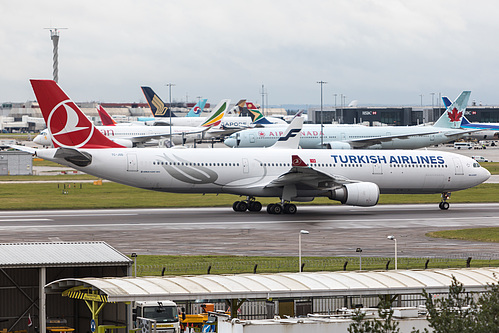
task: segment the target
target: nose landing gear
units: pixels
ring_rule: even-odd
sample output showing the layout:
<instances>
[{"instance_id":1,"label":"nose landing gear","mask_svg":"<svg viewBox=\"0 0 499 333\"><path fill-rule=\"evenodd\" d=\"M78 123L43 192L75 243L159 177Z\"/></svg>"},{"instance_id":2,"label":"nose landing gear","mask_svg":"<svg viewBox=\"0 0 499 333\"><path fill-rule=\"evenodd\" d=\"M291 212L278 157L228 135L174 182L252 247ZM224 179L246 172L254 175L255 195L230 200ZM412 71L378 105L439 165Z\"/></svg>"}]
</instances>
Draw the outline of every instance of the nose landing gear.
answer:
<instances>
[{"instance_id":1,"label":"nose landing gear","mask_svg":"<svg viewBox=\"0 0 499 333\"><path fill-rule=\"evenodd\" d=\"M448 210L450 206L450 204L446 201L450 199L451 193L449 192L443 192L441 196L442 200L439 204L439 208L442 210Z\"/></svg>"}]
</instances>

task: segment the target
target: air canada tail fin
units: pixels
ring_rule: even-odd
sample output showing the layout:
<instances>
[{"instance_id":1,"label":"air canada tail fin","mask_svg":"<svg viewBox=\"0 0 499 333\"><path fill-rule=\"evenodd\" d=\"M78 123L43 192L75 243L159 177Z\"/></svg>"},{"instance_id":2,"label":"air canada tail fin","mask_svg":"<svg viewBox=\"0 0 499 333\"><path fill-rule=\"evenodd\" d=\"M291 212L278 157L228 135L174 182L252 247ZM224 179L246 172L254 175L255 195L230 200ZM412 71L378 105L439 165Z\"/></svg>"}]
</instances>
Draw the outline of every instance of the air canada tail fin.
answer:
<instances>
[{"instance_id":1,"label":"air canada tail fin","mask_svg":"<svg viewBox=\"0 0 499 333\"><path fill-rule=\"evenodd\" d=\"M295 117L291 122L286 129L284 133L273 146L269 147L276 149L297 149L299 146L300 139L303 122L303 117Z\"/></svg>"},{"instance_id":2,"label":"air canada tail fin","mask_svg":"<svg viewBox=\"0 0 499 333\"><path fill-rule=\"evenodd\" d=\"M471 92L472 91L463 91L456 100L452 103L435 123L433 126L443 128L460 128L461 124L467 105Z\"/></svg>"},{"instance_id":3,"label":"air canada tail fin","mask_svg":"<svg viewBox=\"0 0 499 333\"><path fill-rule=\"evenodd\" d=\"M448 97L446 96L442 96L442 100L446 109L452 104L452 103Z\"/></svg>"},{"instance_id":4,"label":"air canada tail fin","mask_svg":"<svg viewBox=\"0 0 499 333\"><path fill-rule=\"evenodd\" d=\"M199 126L204 127L210 127L219 126L221 123L221 121L225 115L225 113L227 110L230 103L230 99L222 99L217 105L210 114L206 117L204 122Z\"/></svg>"},{"instance_id":5,"label":"air canada tail fin","mask_svg":"<svg viewBox=\"0 0 499 333\"><path fill-rule=\"evenodd\" d=\"M272 124L261 112L252 102L247 102L246 105L253 124L257 124L264 125Z\"/></svg>"},{"instance_id":6,"label":"air canada tail fin","mask_svg":"<svg viewBox=\"0 0 499 333\"><path fill-rule=\"evenodd\" d=\"M98 113L102 123L102 125L107 126L116 126L116 121L111 117L107 111L105 111L101 105L98 105L97 108Z\"/></svg>"},{"instance_id":7,"label":"air canada tail fin","mask_svg":"<svg viewBox=\"0 0 499 333\"><path fill-rule=\"evenodd\" d=\"M207 101L207 99L203 99L199 101L198 102L192 109L191 107L191 109L186 116L189 117L199 117L201 114L204 108Z\"/></svg>"},{"instance_id":8,"label":"air canada tail fin","mask_svg":"<svg viewBox=\"0 0 499 333\"><path fill-rule=\"evenodd\" d=\"M79 148L124 148L124 147L111 141L102 134L83 113L78 107L53 80L30 80L37 100L51 136L54 147Z\"/></svg>"},{"instance_id":9,"label":"air canada tail fin","mask_svg":"<svg viewBox=\"0 0 499 333\"><path fill-rule=\"evenodd\" d=\"M161 99L153 90L152 88L145 86L141 87L141 88L146 98L148 104L152 112L154 117L170 117L170 111L171 113L171 117L175 117L175 114L171 110Z\"/></svg>"},{"instance_id":10,"label":"air canada tail fin","mask_svg":"<svg viewBox=\"0 0 499 333\"><path fill-rule=\"evenodd\" d=\"M442 99L445 106L447 109L452 103L452 102L447 96L443 96ZM464 115L462 119L461 126L471 125L470 124L470 123Z\"/></svg>"}]
</instances>

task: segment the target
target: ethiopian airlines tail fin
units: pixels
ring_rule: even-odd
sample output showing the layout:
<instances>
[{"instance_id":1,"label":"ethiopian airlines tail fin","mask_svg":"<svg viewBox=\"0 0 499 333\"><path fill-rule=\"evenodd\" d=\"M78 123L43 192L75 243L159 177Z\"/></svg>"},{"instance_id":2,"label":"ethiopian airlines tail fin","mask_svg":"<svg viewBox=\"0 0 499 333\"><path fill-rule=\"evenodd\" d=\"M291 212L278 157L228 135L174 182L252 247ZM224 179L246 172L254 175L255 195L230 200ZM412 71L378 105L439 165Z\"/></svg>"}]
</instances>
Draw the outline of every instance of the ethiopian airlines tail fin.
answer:
<instances>
[{"instance_id":1,"label":"ethiopian airlines tail fin","mask_svg":"<svg viewBox=\"0 0 499 333\"><path fill-rule=\"evenodd\" d=\"M201 114L204 108L207 101L207 99L203 99L199 101L198 102L192 109L191 107L191 109L186 116L189 117L199 117Z\"/></svg>"},{"instance_id":2,"label":"ethiopian airlines tail fin","mask_svg":"<svg viewBox=\"0 0 499 333\"><path fill-rule=\"evenodd\" d=\"M299 146L300 139L303 122L303 117L295 117L291 122L286 129L284 133L273 146L269 148L286 149L297 149Z\"/></svg>"},{"instance_id":3,"label":"ethiopian airlines tail fin","mask_svg":"<svg viewBox=\"0 0 499 333\"><path fill-rule=\"evenodd\" d=\"M452 103L435 123L433 126L443 128L460 128L463 117L467 106L471 91L463 91L456 100Z\"/></svg>"},{"instance_id":4,"label":"ethiopian airlines tail fin","mask_svg":"<svg viewBox=\"0 0 499 333\"><path fill-rule=\"evenodd\" d=\"M252 102L247 102L246 105L253 124L266 125L272 124L261 112Z\"/></svg>"},{"instance_id":5,"label":"ethiopian airlines tail fin","mask_svg":"<svg viewBox=\"0 0 499 333\"><path fill-rule=\"evenodd\" d=\"M77 148L123 148L123 146L119 145L105 137L82 112L78 107L53 80L30 80L37 100L51 136L54 147Z\"/></svg>"},{"instance_id":6,"label":"ethiopian airlines tail fin","mask_svg":"<svg viewBox=\"0 0 499 333\"><path fill-rule=\"evenodd\" d=\"M230 103L230 99L222 99L217 105L210 114L206 117L204 122L199 126L203 127L210 127L219 126L227 110Z\"/></svg>"},{"instance_id":7,"label":"ethiopian airlines tail fin","mask_svg":"<svg viewBox=\"0 0 499 333\"><path fill-rule=\"evenodd\" d=\"M105 111L101 105L98 105L97 108L98 113L102 123L102 125L107 126L116 126L116 121Z\"/></svg>"},{"instance_id":8,"label":"ethiopian airlines tail fin","mask_svg":"<svg viewBox=\"0 0 499 333\"><path fill-rule=\"evenodd\" d=\"M153 90L152 88L145 86L141 87L141 88L146 98L148 104L155 118L156 117L170 117L170 111L171 113L171 117L175 117L175 114L167 106L161 99Z\"/></svg>"}]
</instances>

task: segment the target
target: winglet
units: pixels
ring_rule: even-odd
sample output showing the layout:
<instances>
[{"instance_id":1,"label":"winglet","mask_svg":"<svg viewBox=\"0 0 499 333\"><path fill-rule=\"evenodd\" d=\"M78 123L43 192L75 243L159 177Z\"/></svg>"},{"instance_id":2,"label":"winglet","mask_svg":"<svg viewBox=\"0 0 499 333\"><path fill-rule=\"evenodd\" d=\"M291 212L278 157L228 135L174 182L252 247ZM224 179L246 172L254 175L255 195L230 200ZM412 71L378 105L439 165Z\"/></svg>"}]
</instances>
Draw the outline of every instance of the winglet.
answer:
<instances>
[{"instance_id":1,"label":"winglet","mask_svg":"<svg viewBox=\"0 0 499 333\"><path fill-rule=\"evenodd\" d=\"M471 91L463 91L456 100L452 103L435 123L433 126L443 128L460 128L463 117L467 106Z\"/></svg>"},{"instance_id":2,"label":"winglet","mask_svg":"<svg viewBox=\"0 0 499 333\"><path fill-rule=\"evenodd\" d=\"M293 119L286 129L284 133L273 146L269 148L288 149L296 149L299 147L300 137L304 119L302 117L298 117Z\"/></svg>"},{"instance_id":3,"label":"winglet","mask_svg":"<svg viewBox=\"0 0 499 333\"><path fill-rule=\"evenodd\" d=\"M97 110L103 125L106 126L116 126L116 121L111 117L107 111L105 111L101 105L97 105Z\"/></svg>"},{"instance_id":4,"label":"winglet","mask_svg":"<svg viewBox=\"0 0 499 333\"><path fill-rule=\"evenodd\" d=\"M230 99L222 99L213 110L206 118L204 122L199 126L204 127L212 127L220 125L221 121L225 115L226 110L227 110L230 103Z\"/></svg>"},{"instance_id":5,"label":"winglet","mask_svg":"<svg viewBox=\"0 0 499 333\"><path fill-rule=\"evenodd\" d=\"M297 155L292 155L292 167L307 167L308 165Z\"/></svg>"},{"instance_id":6,"label":"winglet","mask_svg":"<svg viewBox=\"0 0 499 333\"><path fill-rule=\"evenodd\" d=\"M112 141L103 135L83 113L79 108L64 92L54 80L30 80L32 86L48 129L51 136L54 147L83 148L124 148L124 147Z\"/></svg>"},{"instance_id":7,"label":"winglet","mask_svg":"<svg viewBox=\"0 0 499 333\"><path fill-rule=\"evenodd\" d=\"M175 114L167 106L161 99L153 90L152 88L146 86L142 86L141 88L146 98L148 104L154 117L170 117L171 112L171 117L175 117Z\"/></svg>"}]
</instances>

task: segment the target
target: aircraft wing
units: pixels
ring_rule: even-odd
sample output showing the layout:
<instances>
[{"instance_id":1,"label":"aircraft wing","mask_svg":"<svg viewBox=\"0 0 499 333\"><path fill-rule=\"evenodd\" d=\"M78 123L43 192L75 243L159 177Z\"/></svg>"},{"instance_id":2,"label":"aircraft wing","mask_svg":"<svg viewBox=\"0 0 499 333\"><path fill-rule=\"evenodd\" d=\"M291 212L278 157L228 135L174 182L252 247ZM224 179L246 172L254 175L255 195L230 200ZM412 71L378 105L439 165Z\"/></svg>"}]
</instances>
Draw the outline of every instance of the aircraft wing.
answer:
<instances>
[{"instance_id":1,"label":"aircraft wing","mask_svg":"<svg viewBox=\"0 0 499 333\"><path fill-rule=\"evenodd\" d=\"M287 172L265 185L266 188L279 187L283 187L287 185L295 185L298 187L320 189L326 190L334 188L347 183L355 183L356 181L348 179L342 176L332 175L322 172L311 167L304 163L298 155L292 155L292 168Z\"/></svg>"},{"instance_id":2,"label":"aircraft wing","mask_svg":"<svg viewBox=\"0 0 499 333\"><path fill-rule=\"evenodd\" d=\"M169 133L159 134L141 135L133 136L129 138L126 138L136 143L144 143L150 141L150 140L159 139L169 138L175 136L179 136L186 135L184 136L195 134L206 132L210 128L199 128L199 130L195 130L181 133L175 133L171 134Z\"/></svg>"},{"instance_id":3,"label":"aircraft wing","mask_svg":"<svg viewBox=\"0 0 499 333\"><path fill-rule=\"evenodd\" d=\"M11 145L8 147L15 149L26 152L33 154L35 154L37 150L36 148L29 147L18 145Z\"/></svg>"},{"instance_id":4,"label":"aircraft wing","mask_svg":"<svg viewBox=\"0 0 499 333\"><path fill-rule=\"evenodd\" d=\"M473 129L469 128L466 128L462 129L457 129L453 131L446 132L445 135L449 137L456 136L464 134L472 133L476 132L483 131L483 129L479 129L475 128Z\"/></svg>"},{"instance_id":5,"label":"aircraft wing","mask_svg":"<svg viewBox=\"0 0 499 333\"><path fill-rule=\"evenodd\" d=\"M388 142L397 139L408 139L412 136L421 136L435 134L442 132L440 130L436 130L432 129L434 130L430 130L423 132L416 132L381 136L372 137L366 138L353 139L346 141L354 148L365 148L373 145L380 144L384 142Z\"/></svg>"}]
</instances>

